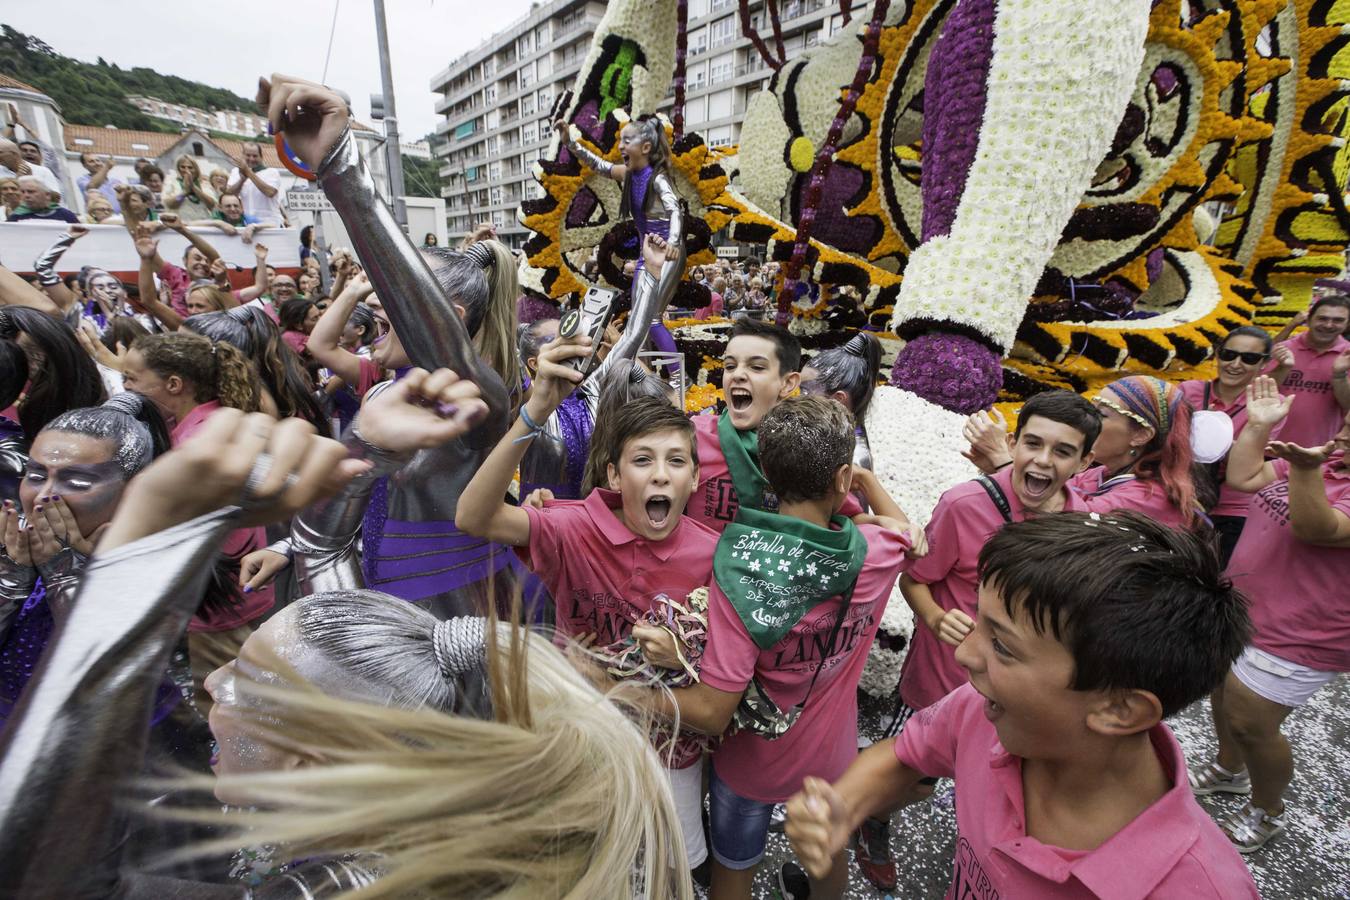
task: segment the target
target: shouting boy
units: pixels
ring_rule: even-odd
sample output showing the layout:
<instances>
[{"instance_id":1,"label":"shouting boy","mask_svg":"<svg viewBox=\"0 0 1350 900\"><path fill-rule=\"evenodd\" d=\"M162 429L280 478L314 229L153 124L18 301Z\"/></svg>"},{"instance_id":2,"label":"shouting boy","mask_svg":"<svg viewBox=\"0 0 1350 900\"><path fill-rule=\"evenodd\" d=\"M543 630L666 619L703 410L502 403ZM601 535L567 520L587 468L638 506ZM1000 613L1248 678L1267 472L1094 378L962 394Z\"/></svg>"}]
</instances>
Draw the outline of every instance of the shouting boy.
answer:
<instances>
[{"instance_id":1,"label":"shouting boy","mask_svg":"<svg viewBox=\"0 0 1350 900\"><path fill-rule=\"evenodd\" d=\"M455 524L466 533L516 547L554 599L558 634L606 647L630 637L638 620L655 606L659 594L680 600L709 582L717 534L682 515L699 476L692 424L666 401L646 397L606 413L611 419L607 490L597 489L585 500L550 501L542 508L512 506L503 500L529 440L540 432L541 425L582 378L563 361L589 353L589 337L548 342L541 351L532 392L513 426L488 457L460 497ZM697 869L708 855L702 825L702 747L681 741L668 771L681 819L690 869ZM643 642L649 662L679 668L679 658L657 659Z\"/></svg>"}]
</instances>

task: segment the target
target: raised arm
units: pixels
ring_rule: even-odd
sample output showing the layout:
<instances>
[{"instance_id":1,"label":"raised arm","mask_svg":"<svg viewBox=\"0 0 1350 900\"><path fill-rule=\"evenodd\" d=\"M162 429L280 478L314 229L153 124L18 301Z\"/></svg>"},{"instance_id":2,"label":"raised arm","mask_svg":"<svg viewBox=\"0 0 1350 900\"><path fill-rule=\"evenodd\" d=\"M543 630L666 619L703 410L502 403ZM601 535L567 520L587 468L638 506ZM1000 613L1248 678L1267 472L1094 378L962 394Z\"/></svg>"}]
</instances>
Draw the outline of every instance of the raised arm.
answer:
<instances>
[{"instance_id":1,"label":"raised arm","mask_svg":"<svg viewBox=\"0 0 1350 900\"><path fill-rule=\"evenodd\" d=\"M1294 536L1300 541L1322 547L1350 548L1350 516L1332 506L1327 497L1323 475L1323 464L1329 453L1329 447L1316 451L1305 450L1302 454L1281 453L1290 463L1288 482L1290 525Z\"/></svg>"},{"instance_id":2,"label":"raised arm","mask_svg":"<svg viewBox=\"0 0 1350 900\"><path fill-rule=\"evenodd\" d=\"M61 309L50 298L19 276L0 264L0 306L22 306L35 309L54 316L61 317Z\"/></svg>"},{"instance_id":3,"label":"raised arm","mask_svg":"<svg viewBox=\"0 0 1350 900\"><path fill-rule=\"evenodd\" d=\"M273 128L284 132L293 151L316 172L320 186L346 224L355 249L412 363L427 369L446 367L478 385L489 410L489 418L469 437L475 443L493 443L505 429L510 408L508 392L499 375L478 356L457 312L415 247L376 193L374 182L359 155L349 127L349 117L345 100L328 88L288 76L273 75L272 83L261 79L258 101L266 109Z\"/></svg>"},{"instance_id":4,"label":"raised arm","mask_svg":"<svg viewBox=\"0 0 1350 900\"><path fill-rule=\"evenodd\" d=\"M360 379L360 357L340 346L340 338L357 304L374 291L364 273L347 286L325 310L311 333L310 338L306 346L311 356L322 366L326 367L348 384L357 385Z\"/></svg>"},{"instance_id":5,"label":"raised arm","mask_svg":"<svg viewBox=\"0 0 1350 900\"><path fill-rule=\"evenodd\" d=\"M44 251L34 262L34 271L47 294L64 314L77 302L76 296L66 285L55 269L56 264L64 253L72 246L74 242L88 233L87 227L82 225L71 225L66 232L59 236L56 242Z\"/></svg>"},{"instance_id":6,"label":"raised arm","mask_svg":"<svg viewBox=\"0 0 1350 900\"><path fill-rule=\"evenodd\" d=\"M1244 492L1253 493L1262 489L1274 481L1276 477L1275 469L1265 458L1271 432L1275 425L1284 420L1295 400L1294 396L1282 397L1274 380L1264 375L1256 378L1246 389L1248 421L1231 448L1227 460L1226 485Z\"/></svg>"},{"instance_id":7,"label":"raised arm","mask_svg":"<svg viewBox=\"0 0 1350 900\"><path fill-rule=\"evenodd\" d=\"M177 215L165 214L160 217L160 222L166 227L176 232L185 238L211 261L220 258L219 252L207 241L201 236L189 230L186 225Z\"/></svg>"},{"instance_id":8,"label":"raised arm","mask_svg":"<svg viewBox=\"0 0 1350 900\"><path fill-rule=\"evenodd\" d=\"M154 273L165 264L158 253L158 240L147 233L143 233L135 238L135 247L141 260L138 275L138 284L139 298L137 302L144 310L157 319L170 331L177 331L183 322L182 317L169 306L160 301L154 279Z\"/></svg>"},{"instance_id":9,"label":"raised arm","mask_svg":"<svg viewBox=\"0 0 1350 900\"><path fill-rule=\"evenodd\" d=\"M512 546L528 546L530 537L529 519L524 509L505 503L503 499L530 442L542 430L542 424L575 388L581 377L578 371L563 364L566 360L582 356L589 352L591 341L587 335L549 342L540 353L537 372L529 399L523 407L519 416L479 468L459 497L456 509L456 527L469 534Z\"/></svg>"},{"instance_id":10,"label":"raised arm","mask_svg":"<svg viewBox=\"0 0 1350 900\"><path fill-rule=\"evenodd\" d=\"M628 170L627 165L610 163L594 152L583 146L572 136L570 124L560 118L554 124L555 129L558 133L561 144L566 146L582 163L597 173L610 178L621 183L625 180Z\"/></svg>"},{"instance_id":11,"label":"raised arm","mask_svg":"<svg viewBox=\"0 0 1350 900\"><path fill-rule=\"evenodd\" d=\"M254 245L255 262L254 279L254 284L239 291L239 299L244 303L250 302L266 294L270 287L270 280L267 268L267 257L270 249L263 244L259 243Z\"/></svg>"}]
</instances>

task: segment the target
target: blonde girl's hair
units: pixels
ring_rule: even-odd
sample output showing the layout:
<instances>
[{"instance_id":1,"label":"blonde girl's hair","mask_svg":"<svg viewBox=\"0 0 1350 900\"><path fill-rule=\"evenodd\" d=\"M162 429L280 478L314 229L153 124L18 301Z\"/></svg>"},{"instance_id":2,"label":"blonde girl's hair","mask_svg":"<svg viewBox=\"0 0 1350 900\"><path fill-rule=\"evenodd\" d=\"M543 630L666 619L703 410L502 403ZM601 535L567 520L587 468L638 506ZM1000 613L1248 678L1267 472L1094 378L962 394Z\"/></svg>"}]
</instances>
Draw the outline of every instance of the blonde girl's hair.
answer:
<instances>
[{"instance_id":1,"label":"blonde girl's hair","mask_svg":"<svg viewBox=\"0 0 1350 900\"><path fill-rule=\"evenodd\" d=\"M523 391L520 364L516 350L516 302L520 294L516 260L510 249L497 240L478 241L467 249L424 247L419 250L448 298L465 309L464 323L478 353L502 378L514 398Z\"/></svg>"},{"instance_id":2,"label":"blonde girl's hair","mask_svg":"<svg viewBox=\"0 0 1350 900\"><path fill-rule=\"evenodd\" d=\"M321 608L297 611L298 659L318 645L317 671L337 674L344 698L322 691L278 658L262 664L283 677L263 684L236 675L236 701L230 711L250 715L265 742L306 759L310 764L273 772L221 776L234 796L257 798L262 808L243 814L199 813L194 817L241 825L249 842L284 846L288 858L349 856L378 875L372 883L347 896L491 898L692 898L679 823L663 768L641 724L649 720L627 699L652 690L643 684L618 685L603 694L546 637L488 618L484 651L491 719L449 714L439 708L454 704L437 667L431 614L376 591L344 591L299 600L300 607L317 601ZM207 855L238 847L240 834L222 837L178 856ZM193 786L209 792L213 779L193 779ZM361 635L367 625L377 630L375 637Z\"/></svg>"},{"instance_id":3,"label":"blonde girl's hair","mask_svg":"<svg viewBox=\"0 0 1350 900\"><path fill-rule=\"evenodd\" d=\"M149 368L162 378L177 375L193 385L193 398L199 402L219 401L221 405L252 412L259 410L259 394L257 380L248 359L232 344L180 331L169 334L148 335L138 338L132 348L140 354Z\"/></svg>"},{"instance_id":4,"label":"blonde girl's hair","mask_svg":"<svg viewBox=\"0 0 1350 900\"><path fill-rule=\"evenodd\" d=\"M188 295L195 293L202 293L207 296L214 307L214 311L223 311L233 307L232 298L228 292L214 284L200 284L188 289Z\"/></svg>"}]
</instances>

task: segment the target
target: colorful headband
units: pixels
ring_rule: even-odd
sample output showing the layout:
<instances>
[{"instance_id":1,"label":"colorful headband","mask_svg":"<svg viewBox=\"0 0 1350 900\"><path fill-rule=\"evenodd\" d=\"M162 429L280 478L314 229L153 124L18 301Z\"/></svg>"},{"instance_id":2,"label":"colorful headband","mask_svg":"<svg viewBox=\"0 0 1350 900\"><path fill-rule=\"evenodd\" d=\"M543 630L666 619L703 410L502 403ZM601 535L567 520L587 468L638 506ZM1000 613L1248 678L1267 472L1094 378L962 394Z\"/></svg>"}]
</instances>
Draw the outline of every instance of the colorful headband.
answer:
<instances>
[{"instance_id":1,"label":"colorful headband","mask_svg":"<svg viewBox=\"0 0 1350 900\"><path fill-rule=\"evenodd\" d=\"M469 245L463 251L481 268L485 270L495 267L495 256L492 251L485 243L480 241Z\"/></svg>"},{"instance_id":2,"label":"colorful headband","mask_svg":"<svg viewBox=\"0 0 1350 900\"><path fill-rule=\"evenodd\" d=\"M1173 409L1168 399L1169 391L1176 390L1169 383L1157 378L1145 376L1133 376L1110 383L1097 397L1097 402L1129 418L1144 427L1151 428L1160 436L1165 436L1170 430ZM1173 396L1173 402L1180 402L1180 394L1178 390Z\"/></svg>"}]
</instances>

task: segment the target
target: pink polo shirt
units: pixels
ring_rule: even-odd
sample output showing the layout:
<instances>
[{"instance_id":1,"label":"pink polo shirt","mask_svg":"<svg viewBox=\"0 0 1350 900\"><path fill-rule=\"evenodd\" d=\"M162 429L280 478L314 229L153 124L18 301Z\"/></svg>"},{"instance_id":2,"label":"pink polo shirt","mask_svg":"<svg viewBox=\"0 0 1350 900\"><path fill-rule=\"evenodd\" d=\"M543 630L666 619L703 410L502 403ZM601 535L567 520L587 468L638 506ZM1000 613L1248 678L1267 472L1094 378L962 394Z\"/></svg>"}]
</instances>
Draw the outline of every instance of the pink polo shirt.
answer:
<instances>
[{"instance_id":1,"label":"pink polo shirt","mask_svg":"<svg viewBox=\"0 0 1350 900\"><path fill-rule=\"evenodd\" d=\"M1103 513L1124 510L1145 514L1161 524L1180 529L1186 527L1180 511L1167 496L1164 485L1160 481L1140 479L1128 476L1108 480L1104 466L1094 466L1068 480L1067 485L1089 512Z\"/></svg>"},{"instance_id":2,"label":"pink polo shirt","mask_svg":"<svg viewBox=\"0 0 1350 900\"><path fill-rule=\"evenodd\" d=\"M556 624L560 637L593 633L601 647L629 637L633 623L653 606L653 598L661 593L678 600L711 581L712 561L718 537L713 531L683 516L671 534L659 543L647 540L629 530L616 514L622 505L620 493L597 488L584 500L548 501L543 509L523 507L530 519L529 547L516 548L522 559L547 587L556 606Z\"/></svg>"},{"instance_id":3,"label":"pink polo shirt","mask_svg":"<svg viewBox=\"0 0 1350 900\"><path fill-rule=\"evenodd\" d=\"M1281 393L1297 397L1283 426L1281 440L1307 447L1321 446L1332 439L1339 429L1346 413L1338 404L1332 390L1332 365L1339 354L1350 348L1350 341L1340 337L1329 349L1319 351L1308 344L1308 333L1305 332L1283 343L1293 352L1295 363L1281 388Z\"/></svg>"},{"instance_id":4,"label":"pink polo shirt","mask_svg":"<svg viewBox=\"0 0 1350 900\"><path fill-rule=\"evenodd\" d=\"M970 481L948 489L940 499L925 530L930 552L911 566L907 574L916 581L928 585L935 602L945 610L960 609L973 618L977 617L978 587L978 556L986 541L1003 527L1005 520L979 481ZM902 668L900 691L904 703L917 710L933 704L967 680L965 671L955 662L954 647L941 642L922 622L916 622L913 638ZM1022 521L1028 515L1012 488L1012 466L1008 465L991 476L1007 497L1013 521ZM1065 489L1064 511L1085 511L1085 507L1076 494Z\"/></svg>"},{"instance_id":5,"label":"pink polo shirt","mask_svg":"<svg viewBox=\"0 0 1350 900\"><path fill-rule=\"evenodd\" d=\"M160 282L170 290L171 296L170 304L174 311L184 318L190 314L186 305L186 295L192 280L186 270L181 267L167 262L157 274Z\"/></svg>"},{"instance_id":6,"label":"pink polo shirt","mask_svg":"<svg viewBox=\"0 0 1350 900\"><path fill-rule=\"evenodd\" d=\"M895 751L898 761L927 775L953 777L957 781L956 804L958 835L948 900L1007 898L1137 900L1144 898L1259 898L1252 876L1236 850L1191 794L1184 755L1170 728L1159 723L1148 734L1172 787L1111 838L1092 851L1068 850L1048 845L1028 835L1020 759L1003 749L993 724L983 715L984 698L968 683L912 718L896 740Z\"/></svg>"},{"instance_id":7,"label":"pink polo shirt","mask_svg":"<svg viewBox=\"0 0 1350 900\"><path fill-rule=\"evenodd\" d=\"M702 682L722 691L741 694L756 676L769 697L783 710L807 701L798 719L783 736L771 741L746 731L728 735L712 757L717 774L738 796L765 802L782 802L800 789L804 778L813 775L832 781L840 777L857 754L857 684L894 583L907 560L908 538L873 525L863 525L869 548L843 623L821 666L821 654L840 613L839 596L817 605L778 642L764 651L752 640L731 603L713 581L709 588L709 635L700 670ZM818 667L821 673L806 698Z\"/></svg>"},{"instance_id":8,"label":"pink polo shirt","mask_svg":"<svg viewBox=\"0 0 1350 900\"><path fill-rule=\"evenodd\" d=\"M253 621L271 609L275 604L274 587L270 585L242 595L242 603L224 610L210 611L203 610L191 619L188 630L195 632L211 632L228 631ZM222 555L237 560L250 553L268 546L265 529L259 526L234 530L228 535L221 548ZM171 445L176 448L198 431L212 413L221 408L218 401L210 401L196 407L175 426L171 433Z\"/></svg>"},{"instance_id":9,"label":"pink polo shirt","mask_svg":"<svg viewBox=\"0 0 1350 900\"><path fill-rule=\"evenodd\" d=\"M1254 634L1253 645L1275 656L1321 671L1350 672L1350 548L1318 547L1295 538L1290 522L1288 462L1275 459L1276 480L1253 496L1246 525L1226 572L1250 600ZM1335 454L1322 469L1324 488L1332 508L1350 517L1350 471L1340 467L1342 454Z\"/></svg>"},{"instance_id":10,"label":"pink polo shirt","mask_svg":"<svg viewBox=\"0 0 1350 900\"><path fill-rule=\"evenodd\" d=\"M1231 404L1225 404L1218 396L1211 383L1203 380L1192 380L1180 383L1179 389L1196 410L1207 410L1225 412L1232 421L1235 442L1247 424L1246 395L1241 395ZM1220 480L1218 504L1210 511L1213 516L1246 517L1251 494L1240 491L1227 485L1222 479L1226 469L1226 458L1220 462L1219 474ZM1271 440L1279 440L1285 424L1282 420L1271 430ZM1210 384L1208 407L1205 404L1205 387Z\"/></svg>"},{"instance_id":11,"label":"pink polo shirt","mask_svg":"<svg viewBox=\"0 0 1350 900\"><path fill-rule=\"evenodd\" d=\"M695 426L696 446L699 463L699 482L686 507L685 515L695 519L720 534L735 517L739 507L738 497L721 448L718 432L719 415L695 415L691 420ZM850 519L863 511L856 498L849 495L838 513Z\"/></svg>"}]
</instances>

